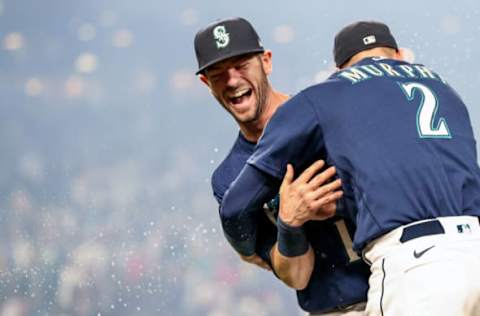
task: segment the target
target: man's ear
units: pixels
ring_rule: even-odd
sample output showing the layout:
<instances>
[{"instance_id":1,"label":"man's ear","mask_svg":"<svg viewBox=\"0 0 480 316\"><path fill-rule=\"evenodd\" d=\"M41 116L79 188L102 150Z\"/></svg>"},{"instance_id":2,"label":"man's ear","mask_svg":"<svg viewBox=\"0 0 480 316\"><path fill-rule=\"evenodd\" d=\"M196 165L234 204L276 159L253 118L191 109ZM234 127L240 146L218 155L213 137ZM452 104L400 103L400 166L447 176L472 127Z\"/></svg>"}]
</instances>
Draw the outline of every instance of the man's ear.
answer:
<instances>
[{"instance_id":1,"label":"man's ear","mask_svg":"<svg viewBox=\"0 0 480 316\"><path fill-rule=\"evenodd\" d=\"M209 79L203 74L199 74L198 76L201 82L203 82L207 87L210 93L214 96L215 96L212 90Z\"/></svg>"},{"instance_id":2,"label":"man's ear","mask_svg":"<svg viewBox=\"0 0 480 316\"><path fill-rule=\"evenodd\" d=\"M198 76L200 80L201 81L209 87L210 87L209 81L207 77L203 74L199 74L199 76Z\"/></svg>"},{"instance_id":3,"label":"man's ear","mask_svg":"<svg viewBox=\"0 0 480 316\"><path fill-rule=\"evenodd\" d=\"M407 48L399 48L397 52L397 54L401 60L406 61L410 63L414 63L415 61L415 56L412 50L411 50Z\"/></svg>"},{"instance_id":4,"label":"man's ear","mask_svg":"<svg viewBox=\"0 0 480 316\"><path fill-rule=\"evenodd\" d=\"M406 59L405 49L401 47L396 51L395 59L405 61Z\"/></svg>"},{"instance_id":5,"label":"man's ear","mask_svg":"<svg viewBox=\"0 0 480 316\"><path fill-rule=\"evenodd\" d=\"M269 75L272 71L272 52L269 50L265 50L261 56L262 66L264 71L266 75Z\"/></svg>"}]
</instances>

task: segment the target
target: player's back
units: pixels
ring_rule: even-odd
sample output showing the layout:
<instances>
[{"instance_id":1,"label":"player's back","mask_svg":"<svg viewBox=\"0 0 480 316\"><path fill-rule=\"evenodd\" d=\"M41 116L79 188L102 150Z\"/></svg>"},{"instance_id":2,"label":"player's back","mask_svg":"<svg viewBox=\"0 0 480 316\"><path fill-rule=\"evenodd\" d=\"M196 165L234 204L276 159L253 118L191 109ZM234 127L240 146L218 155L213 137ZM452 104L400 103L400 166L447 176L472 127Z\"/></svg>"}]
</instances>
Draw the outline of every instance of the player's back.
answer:
<instances>
[{"instance_id":1,"label":"player's back","mask_svg":"<svg viewBox=\"0 0 480 316\"><path fill-rule=\"evenodd\" d=\"M476 146L466 107L454 90L435 73L426 67L392 60L370 58L333 75L327 82L301 92L312 104L322 130L325 145L331 163L335 165L344 182L345 190L352 190L358 205L356 220L358 228L355 237L355 245L359 248L366 242L393 228L413 221L441 216L480 215L480 178L476 155Z\"/></svg>"}]
</instances>

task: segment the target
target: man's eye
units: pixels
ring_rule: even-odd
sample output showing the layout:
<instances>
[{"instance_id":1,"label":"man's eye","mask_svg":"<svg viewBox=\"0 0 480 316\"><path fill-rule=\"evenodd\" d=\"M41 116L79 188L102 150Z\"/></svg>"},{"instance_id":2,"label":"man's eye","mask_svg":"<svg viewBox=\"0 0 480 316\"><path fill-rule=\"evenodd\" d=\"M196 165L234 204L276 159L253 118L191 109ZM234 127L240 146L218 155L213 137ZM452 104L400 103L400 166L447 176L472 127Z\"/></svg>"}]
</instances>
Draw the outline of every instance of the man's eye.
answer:
<instances>
[{"instance_id":1,"label":"man's eye","mask_svg":"<svg viewBox=\"0 0 480 316\"><path fill-rule=\"evenodd\" d=\"M248 62L246 62L239 64L237 67L237 69L242 69L242 70L247 68L248 66Z\"/></svg>"},{"instance_id":2,"label":"man's eye","mask_svg":"<svg viewBox=\"0 0 480 316\"><path fill-rule=\"evenodd\" d=\"M214 74L210 76L211 80L213 81L217 81L221 78L221 74Z\"/></svg>"}]
</instances>

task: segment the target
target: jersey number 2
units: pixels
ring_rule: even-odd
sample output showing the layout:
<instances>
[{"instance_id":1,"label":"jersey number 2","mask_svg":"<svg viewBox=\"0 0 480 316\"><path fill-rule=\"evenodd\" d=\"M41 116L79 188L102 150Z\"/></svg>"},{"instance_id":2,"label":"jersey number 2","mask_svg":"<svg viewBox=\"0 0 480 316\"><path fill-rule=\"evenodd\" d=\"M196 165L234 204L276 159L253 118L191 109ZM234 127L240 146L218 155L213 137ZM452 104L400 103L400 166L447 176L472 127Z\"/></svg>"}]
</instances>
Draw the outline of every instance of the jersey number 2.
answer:
<instances>
[{"instance_id":1,"label":"jersey number 2","mask_svg":"<svg viewBox=\"0 0 480 316\"><path fill-rule=\"evenodd\" d=\"M428 87L422 84L415 82L408 83L400 83L399 85L409 101L413 100L416 90L421 94L421 98L416 117L417 130L420 138L452 138L446 122L444 118L439 118L438 123L434 126L435 117L439 104L438 100L433 91Z\"/></svg>"}]
</instances>

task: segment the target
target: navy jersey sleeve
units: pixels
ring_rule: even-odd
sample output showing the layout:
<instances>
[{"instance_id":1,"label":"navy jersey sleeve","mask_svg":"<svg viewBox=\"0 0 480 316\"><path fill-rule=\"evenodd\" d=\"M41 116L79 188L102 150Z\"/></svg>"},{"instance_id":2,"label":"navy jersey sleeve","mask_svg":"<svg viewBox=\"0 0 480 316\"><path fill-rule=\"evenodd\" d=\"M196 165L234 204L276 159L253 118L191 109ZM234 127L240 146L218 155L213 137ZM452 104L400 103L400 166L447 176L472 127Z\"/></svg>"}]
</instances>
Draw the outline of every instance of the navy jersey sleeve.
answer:
<instances>
[{"instance_id":1,"label":"navy jersey sleeve","mask_svg":"<svg viewBox=\"0 0 480 316\"><path fill-rule=\"evenodd\" d=\"M272 199L278 191L279 187L278 181L270 176L247 164L242 170L237 178L226 192L220 207L220 215L225 237L236 251L245 256L249 256L255 253L257 232L258 219L264 203Z\"/></svg>"},{"instance_id":2,"label":"navy jersey sleeve","mask_svg":"<svg viewBox=\"0 0 480 316\"><path fill-rule=\"evenodd\" d=\"M214 172L211 179L211 185L213 193L214 196L219 205L221 204L225 190L226 190L222 184L217 173L218 172Z\"/></svg>"},{"instance_id":3,"label":"navy jersey sleeve","mask_svg":"<svg viewBox=\"0 0 480 316\"><path fill-rule=\"evenodd\" d=\"M316 160L324 158L323 139L320 127L318 123L317 115L310 102L304 94L300 93L281 106L272 117L265 129L253 154L249 159L248 163L278 179L282 179L286 170L286 164L291 163L297 172L301 171L307 167Z\"/></svg>"}]
</instances>

